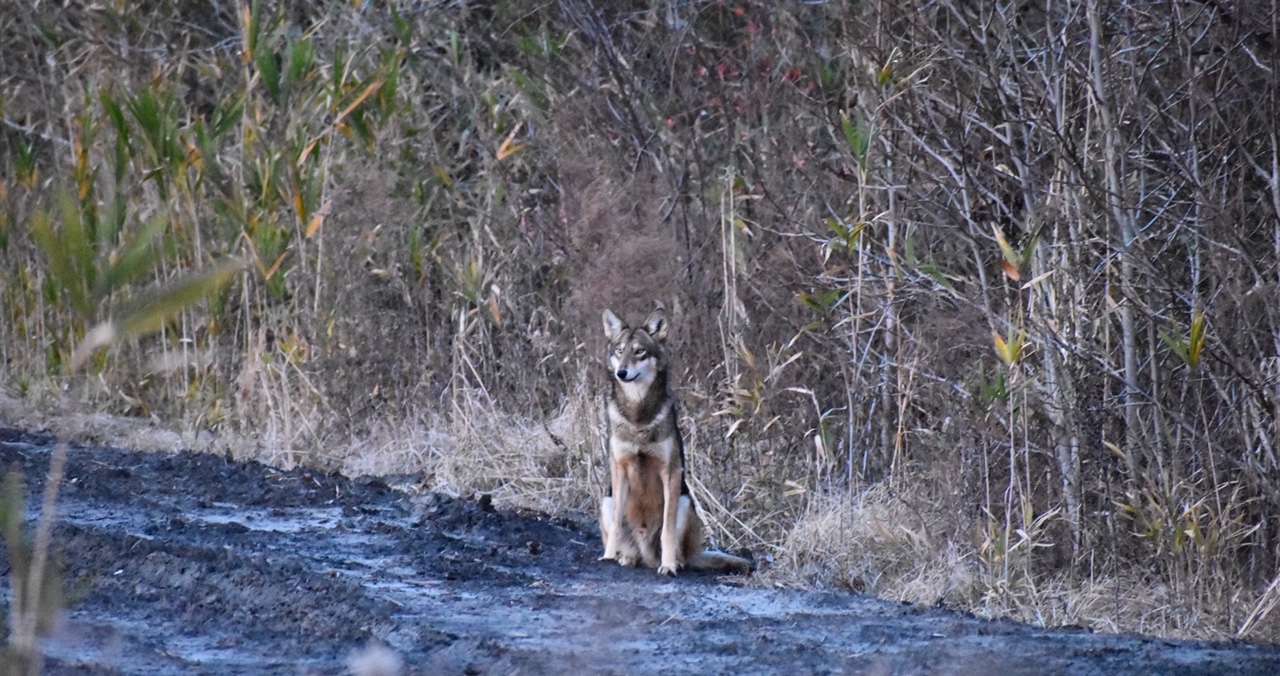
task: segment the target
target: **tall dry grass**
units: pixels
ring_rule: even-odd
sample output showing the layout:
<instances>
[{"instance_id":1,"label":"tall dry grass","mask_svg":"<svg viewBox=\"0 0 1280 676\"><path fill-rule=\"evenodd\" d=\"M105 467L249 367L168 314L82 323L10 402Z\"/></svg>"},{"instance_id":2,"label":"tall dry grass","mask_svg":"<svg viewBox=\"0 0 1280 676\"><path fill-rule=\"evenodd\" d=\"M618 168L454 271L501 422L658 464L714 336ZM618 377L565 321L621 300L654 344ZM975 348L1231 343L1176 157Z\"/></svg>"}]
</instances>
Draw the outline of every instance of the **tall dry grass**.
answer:
<instances>
[{"instance_id":1,"label":"tall dry grass","mask_svg":"<svg viewBox=\"0 0 1280 676\"><path fill-rule=\"evenodd\" d=\"M428 488L493 494L502 504L589 511L603 483L597 317L603 305L637 317L659 300L670 309L693 487L721 546L752 546L774 562L769 580L820 582L1038 621L1187 635L1275 640L1279 574L1280 317L1272 300L1280 283L1276 8L1266 3L1169 3L1159 18L1129 0L1051 0L1041 3L606 3L560 0L533 9L521 3L52 3L37 0L26 12L0 13L0 167L0 384L26 407L59 411L64 393L90 414L153 420L200 448L220 447L282 465L309 463L354 473L419 473ZM224 290L66 376L64 367L94 325L127 315L152 288L231 257L251 262Z\"/></svg>"}]
</instances>

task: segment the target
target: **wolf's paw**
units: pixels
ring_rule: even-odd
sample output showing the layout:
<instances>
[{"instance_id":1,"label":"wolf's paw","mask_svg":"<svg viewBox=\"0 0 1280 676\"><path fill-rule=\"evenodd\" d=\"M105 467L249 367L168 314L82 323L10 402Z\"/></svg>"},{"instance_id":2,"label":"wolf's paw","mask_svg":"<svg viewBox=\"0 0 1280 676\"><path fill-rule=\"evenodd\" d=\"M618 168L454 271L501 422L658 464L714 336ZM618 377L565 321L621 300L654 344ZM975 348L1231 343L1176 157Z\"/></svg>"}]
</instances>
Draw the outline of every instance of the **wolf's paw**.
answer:
<instances>
[{"instance_id":1,"label":"wolf's paw","mask_svg":"<svg viewBox=\"0 0 1280 676\"><path fill-rule=\"evenodd\" d=\"M620 555L617 559L619 564L628 567L633 567L637 565L638 557L631 555Z\"/></svg>"},{"instance_id":2,"label":"wolf's paw","mask_svg":"<svg viewBox=\"0 0 1280 676\"><path fill-rule=\"evenodd\" d=\"M604 549L604 553L599 557L598 561L614 560L618 560L620 553L620 546L615 542L613 538L609 538Z\"/></svg>"},{"instance_id":3,"label":"wolf's paw","mask_svg":"<svg viewBox=\"0 0 1280 676\"><path fill-rule=\"evenodd\" d=\"M677 572L677 566L674 564L663 564L658 567L657 572L661 575L670 577L674 577Z\"/></svg>"}]
</instances>

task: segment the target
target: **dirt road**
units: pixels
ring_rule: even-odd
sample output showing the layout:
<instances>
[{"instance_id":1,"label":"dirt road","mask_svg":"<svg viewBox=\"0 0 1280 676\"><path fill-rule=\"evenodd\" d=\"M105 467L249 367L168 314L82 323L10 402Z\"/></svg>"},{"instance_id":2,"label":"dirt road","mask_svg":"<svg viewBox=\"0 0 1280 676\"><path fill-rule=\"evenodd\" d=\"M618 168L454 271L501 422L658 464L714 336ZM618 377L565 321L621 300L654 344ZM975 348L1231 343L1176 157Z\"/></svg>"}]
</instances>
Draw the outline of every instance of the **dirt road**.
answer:
<instances>
[{"instance_id":1,"label":"dirt road","mask_svg":"<svg viewBox=\"0 0 1280 676\"><path fill-rule=\"evenodd\" d=\"M946 673L951 674L1280 673L1280 649L1178 642L1028 627L845 594L747 588L714 577L683 575L673 580L596 561L598 541L590 526L542 515L498 512L481 502L434 496L415 502L378 480L360 480L226 461L216 456L144 454L112 449L71 449L56 539L72 604L60 631L44 643L50 673L116 670L128 673L342 673L349 655L376 639L400 655L409 673ZM24 469L33 496L40 490L53 441L49 437L0 428L0 461Z\"/></svg>"}]
</instances>

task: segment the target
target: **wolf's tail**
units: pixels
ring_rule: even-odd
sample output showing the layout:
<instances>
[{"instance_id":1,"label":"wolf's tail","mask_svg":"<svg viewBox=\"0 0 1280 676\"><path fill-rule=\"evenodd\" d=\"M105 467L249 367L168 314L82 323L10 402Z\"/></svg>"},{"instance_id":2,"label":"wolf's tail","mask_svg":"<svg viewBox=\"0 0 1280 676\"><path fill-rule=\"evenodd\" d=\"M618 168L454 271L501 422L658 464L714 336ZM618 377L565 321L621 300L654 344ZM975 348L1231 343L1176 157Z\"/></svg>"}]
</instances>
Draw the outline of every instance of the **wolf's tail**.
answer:
<instances>
[{"instance_id":1,"label":"wolf's tail","mask_svg":"<svg viewBox=\"0 0 1280 676\"><path fill-rule=\"evenodd\" d=\"M744 558L715 550L708 549L690 558L687 565L690 569L702 571L723 572L728 573L747 574L751 573L754 567L752 562Z\"/></svg>"}]
</instances>

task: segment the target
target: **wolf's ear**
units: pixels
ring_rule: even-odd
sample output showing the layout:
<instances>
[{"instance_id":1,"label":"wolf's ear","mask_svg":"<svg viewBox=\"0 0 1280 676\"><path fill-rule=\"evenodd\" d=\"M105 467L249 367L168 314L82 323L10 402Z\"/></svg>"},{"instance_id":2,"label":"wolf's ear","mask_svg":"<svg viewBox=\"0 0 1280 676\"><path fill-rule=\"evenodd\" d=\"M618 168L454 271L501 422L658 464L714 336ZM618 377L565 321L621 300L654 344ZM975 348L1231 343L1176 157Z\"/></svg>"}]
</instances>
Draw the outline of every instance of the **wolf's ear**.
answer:
<instances>
[{"instance_id":1,"label":"wolf's ear","mask_svg":"<svg viewBox=\"0 0 1280 676\"><path fill-rule=\"evenodd\" d=\"M649 315L644 324L646 332L650 334L650 336L659 341L664 341L667 336L669 325L663 308L659 306Z\"/></svg>"},{"instance_id":2,"label":"wolf's ear","mask_svg":"<svg viewBox=\"0 0 1280 676\"><path fill-rule=\"evenodd\" d=\"M611 310L606 308L603 313L602 319L606 337L610 340L613 340L620 336L625 327L622 321Z\"/></svg>"}]
</instances>

